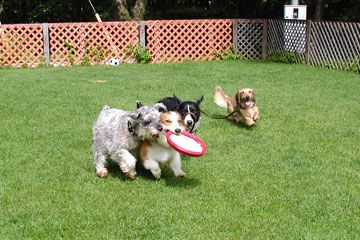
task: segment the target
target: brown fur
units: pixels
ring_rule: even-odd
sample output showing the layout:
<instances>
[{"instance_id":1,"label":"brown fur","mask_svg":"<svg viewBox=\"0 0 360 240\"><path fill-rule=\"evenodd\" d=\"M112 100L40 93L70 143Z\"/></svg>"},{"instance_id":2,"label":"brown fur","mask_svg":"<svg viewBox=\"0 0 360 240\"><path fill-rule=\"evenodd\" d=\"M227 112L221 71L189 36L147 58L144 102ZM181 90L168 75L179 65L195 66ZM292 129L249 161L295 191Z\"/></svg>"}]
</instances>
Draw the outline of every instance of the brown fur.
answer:
<instances>
[{"instance_id":1,"label":"brown fur","mask_svg":"<svg viewBox=\"0 0 360 240\"><path fill-rule=\"evenodd\" d=\"M229 96L225 95L224 90L219 86L214 87L214 102L219 106L227 109L229 114L236 110L236 112L228 118L236 122L242 122L246 124L246 125L250 127L254 126L259 117L259 109L256 104L254 96L254 90L250 88L243 88L238 90L233 96Z\"/></svg>"},{"instance_id":2,"label":"brown fur","mask_svg":"<svg viewBox=\"0 0 360 240\"><path fill-rule=\"evenodd\" d=\"M170 120L169 122L169 112L165 112L161 114L160 121L162 125L166 127L167 126L171 126L173 124ZM177 120L179 125L183 128L184 128L184 125L181 117L179 113L176 112L177 116L178 114L178 118Z\"/></svg>"},{"instance_id":3,"label":"brown fur","mask_svg":"<svg viewBox=\"0 0 360 240\"><path fill-rule=\"evenodd\" d=\"M185 175L181 168L181 158L179 152L178 152L168 145L167 139L166 137L167 131L171 131L176 134L180 134L181 131L185 131L185 129L182 118L180 114L176 112L163 112L160 118L160 122L164 130L156 140L149 141L145 141L141 144L140 148L139 153L140 162L144 168L150 170L153 175L156 179L159 179L161 175L161 170L160 165L169 162L172 169L176 177L184 177Z\"/></svg>"},{"instance_id":4,"label":"brown fur","mask_svg":"<svg viewBox=\"0 0 360 240\"><path fill-rule=\"evenodd\" d=\"M139 152L139 158L141 162L145 159L146 159L146 158L148 151L148 147L152 146L151 145L151 143L150 142L146 140L146 141L143 142L140 147Z\"/></svg>"},{"instance_id":5,"label":"brown fur","mask_svg":"<svg viewBox=\"0 0 360 240\"><path fill-rule=\"evenodd\" d=\"M97 173L97 176L100 177L105 177L109 174L106 172L100 172L102 173Z\"/></svg>"}]
</instances>

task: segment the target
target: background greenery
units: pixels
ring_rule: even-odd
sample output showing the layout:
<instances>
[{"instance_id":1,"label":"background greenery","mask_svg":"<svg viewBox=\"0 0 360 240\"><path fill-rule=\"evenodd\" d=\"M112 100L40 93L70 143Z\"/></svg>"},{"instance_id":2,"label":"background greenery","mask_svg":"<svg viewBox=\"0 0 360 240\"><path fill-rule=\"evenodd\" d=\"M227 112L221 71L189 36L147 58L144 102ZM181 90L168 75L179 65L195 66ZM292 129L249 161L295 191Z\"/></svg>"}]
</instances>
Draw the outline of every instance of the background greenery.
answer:
<instances>
[{"instance_id":1,"label":"background greenery","mask_svg":"<svg viewBox=\"0 0 360 240\"><path fill-rule=\"evenodd\" d=\"M88 66L65 68L7 69L0 70L0 239L293 239L356 239L360 234L360 151L358 142L360 138L360 87L358 74L299 65L291 65L246 61L226 61L152 65ZM256 91L257 101L261 111L258 125L252 129L223 120L216 120L203 116L198 136L204 140L208 148L207 153L201 158L183 157L183 165L188 178L177 180L167 168L161 180L156 181L145 171L139 168L139 177L134 181L127 181L113 164L108 179L96 178L91 153L91 126L104 102L121 109L134 109L136 99L149 104L174 93L183 100L195 99L204 94L203 110L210 114L227 114L212 102L212 90L215 85L221 85L228 94L233 94L240 87L253 87Z\"/></svg>"}]
</instances>

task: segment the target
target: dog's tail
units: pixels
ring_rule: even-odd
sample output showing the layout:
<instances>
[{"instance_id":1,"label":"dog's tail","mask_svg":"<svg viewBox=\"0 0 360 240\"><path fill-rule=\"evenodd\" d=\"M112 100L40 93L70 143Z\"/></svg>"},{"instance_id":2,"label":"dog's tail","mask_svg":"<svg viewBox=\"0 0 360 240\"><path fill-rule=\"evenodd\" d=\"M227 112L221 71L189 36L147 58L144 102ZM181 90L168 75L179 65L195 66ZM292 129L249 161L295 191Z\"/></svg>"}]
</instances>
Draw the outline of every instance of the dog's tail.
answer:
<instances>
[{"instance_id":1,"label":"dog's tail","mask_svg":"<svg viewBox=\"0 0 360 240\"><path fill-rule=\"evenodd\" d=\"M215 86L214 91L214 102L219 106L225 108L227 108L227 104L228 96L224 94L224 93L223 89L219 86Z\"/></svg>"}]
</instances>

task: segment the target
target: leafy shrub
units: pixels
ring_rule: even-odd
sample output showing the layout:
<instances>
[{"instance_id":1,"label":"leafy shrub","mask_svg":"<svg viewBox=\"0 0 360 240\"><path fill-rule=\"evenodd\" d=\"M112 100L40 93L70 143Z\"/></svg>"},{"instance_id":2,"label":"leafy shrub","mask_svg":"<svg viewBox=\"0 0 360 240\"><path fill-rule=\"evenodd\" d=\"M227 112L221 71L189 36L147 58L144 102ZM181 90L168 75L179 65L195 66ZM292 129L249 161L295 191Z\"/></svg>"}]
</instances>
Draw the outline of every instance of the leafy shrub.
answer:
<instances>
[{"instance_id":1,"label":"leafy shrub","mask_svg":"<svg viewBox=\"0 0 360 240\"><path fill-rule=\"evenodd\" d=\"M350 65L347 70L354 71L352 72L360 73L360 55L358 56L356 56L350 60L350 64L348 65Z\"/></svg>"},{"instance_id":2,"label":"leafy shrub","mask_svg":"<svg viewBox=\"0 0 360 240\"><path fill-rule=\"evenodd\" d=\"M277 53L273 53L269 55L268 54L267 60L269 61L281 63L286 63L291 64L296 63L296 53L294 52L275 52Z\"/></svg>"},{"instance_id":3,"label":"leafy shrub","mask_svg":"<svg viewBox=\"0 0 360 240\"><path fill-rule=\"evenodd\" d=\"M82 65L91 65L91 60L95 61L96 62L100 62L104 60L105 58L109 53L109 52L104 49L101 45L98 45L94 47L89 47L89 43L87 41L85 44L85 53L82 58Z\"/></svg>"},{"instance_id":4,"label":"leafy shrub","mask_svg":"<svg viewBox=\"0 0 360 240\"><path fill-rule=\"evenodd\" d=\"M75 62L74 56L75 52L75 47L74 43L73 43L68 40L64 39L64 45L68 48L69 52L67 57L71 64L72 66Z\"/></svg>"},{"instance_id":5,"label":"leafy shrub","mask_svg":"<svg viewBox=\"0 0 360 240\"><path fill-rule=\"evenodd\" d=\"M133 46L135 45L130 44L125 52L127 56L134 56L135 60L136 58L137 63L149 63L152 59L151 53L148 50L148 49L140 47L139 45Z\"/></svg>"},{"instance_id":6,"label":"leafy shrub","mask_svg":"<svg viewBox=\"0 0 360 240\"><path fill-rule=\"evenodd\" d=\"M232 45L230 48L224 51L222 51L216 52L214 49L213 55L215 58L223 60L241 60L245 58L240 54L236 53Z\"/></svg>"}]
</instances>

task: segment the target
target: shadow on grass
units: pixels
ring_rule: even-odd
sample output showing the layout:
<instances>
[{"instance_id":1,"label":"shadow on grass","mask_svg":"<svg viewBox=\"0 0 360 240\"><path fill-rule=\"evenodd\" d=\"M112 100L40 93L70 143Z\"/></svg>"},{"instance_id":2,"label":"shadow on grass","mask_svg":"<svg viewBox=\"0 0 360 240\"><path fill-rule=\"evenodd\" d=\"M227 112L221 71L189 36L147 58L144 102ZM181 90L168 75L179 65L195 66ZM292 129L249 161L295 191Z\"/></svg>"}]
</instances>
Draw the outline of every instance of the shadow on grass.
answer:
<instances>
[{"instance_id":1,"label":"shadow on grass","mask_svg":"<svg viewBox=\"0 0 360 240\"><path fill-rule=\"evenodd\" d=\"M191 177L180 178L172 177L171 178L167 178L165 179L166 183L166 186L174 188L186 188L184 189L194 188L200 185L201 185L201 181L195 178Z\"/></svg>"},{"instance_id":2,"label":"shadow on grass","mask_svg":"<svg viewBox=\"0 0 360 240\"><path fill-rule=\"evenodd\" d=\"M147 170L137 164L136 169L137 173L137 177L134 179L139 178L140 178L146 181L152 181L150 182L159 181L165 181L165 185L169 187L178 188L194 188L200 185L201 183L199 180L191 177L177 178L174 175L172 171L168 167L164 167L162 168L162 172L161 179L159 180L155 179L149 170ZM118 165L114 162L108 159L107 163L107 167L109 175L122 181L130 181L124 175L121 171Z\"/></svg>"},{"instance_id":3,"label":"shadow on grass","mask_svg":"<svg viewBox=\"0 0 360 240\"><path fill-rule=\"evenodd\" d=\"M227 122L231 122L229 123L233 126L235 126L239 128L251 131L252 130L256 128L258 124L257 122L253 127L249 127L249 126L242 122L240 122L238 123L233 121L229 119L227 119Z\"/></svg>"},{"instance_id":4,"label":"shadow on grass","mask_svg":"<svg viewBox=\"0 0 360 240\"><path fill-rule=\"evenodd\" d=\"M130 179L127 179L120 169L120 168L117 163L113 161L108 159L107 162L107 168L109 175L120 180L124 181L128 181Z\"/></svg>"},{"instance_id":5,"label":"shadow on grass","mask_svg":"<svg viewBox=\"0 0 360 240\"><path fill-rule=\"evenodd\" d=\"M141 166L137 166L137 170L138 176L139 177L146 181L152 181L150 182L157 181L165 181L165 185L169 187L178 188L194 188L200 185L201 183L199 180L191 177L177 178L175 177L173 173L167 166L163 167L162 166L162 170L161 179L158 180L154 178L150 171L145 169Z\"/></svg>"}]
</instances>

